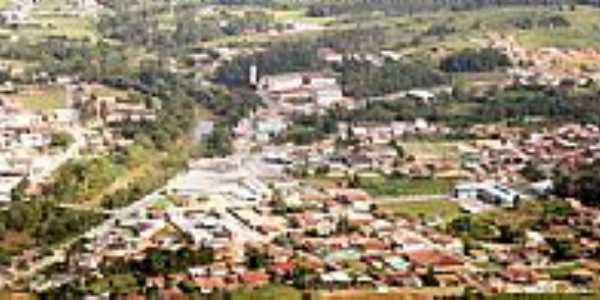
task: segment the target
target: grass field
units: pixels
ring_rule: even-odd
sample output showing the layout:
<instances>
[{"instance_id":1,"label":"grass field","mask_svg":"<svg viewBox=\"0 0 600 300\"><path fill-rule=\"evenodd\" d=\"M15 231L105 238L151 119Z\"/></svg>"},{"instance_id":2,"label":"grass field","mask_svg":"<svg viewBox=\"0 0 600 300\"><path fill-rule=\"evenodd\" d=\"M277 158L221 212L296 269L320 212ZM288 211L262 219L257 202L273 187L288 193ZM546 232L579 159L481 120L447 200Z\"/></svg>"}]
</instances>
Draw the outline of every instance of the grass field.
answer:
<instances>
[{"instance_id":1,"label":"grass field","mask_svg":"<svg viewBox=\"0 0 600 300\"><path fill-rule=\"evenodd\" d=\"M446 159L455 160L459 158L458 147L459 143L453 142L445 142L411 141L409 142L401 142L399 146L402 146L405 152L405 155L410 155L414 156L417 160L422 159Z\"/></svg>"},{"instance_id":2,"label":"grass field","mask_svg":"<svg viewBox=\"0 0 600 300\"><path fill-rule=\"evenodd\" d=\"M129 274L120 274L116 275L112 275L92 281L90 284L89 289L96 294L100 294L106 291L111 290L119 292L124 294L136 292L138 287L137 279L133 275Z\"/></svg>"},{"instance_id":3,"label":"grass field","mask_svg":"<svg viewBox=\"0 0 600 300\"><path fill-rule=\"evenodd\" d=\"M381 26L386 28L386 48L396 48L400 45L412 44L416 36L420 40L416 48L424 50L434 46L447 48L456 50L471 47L479 47L487 34L493 32L514 35L517 41L530 48L549 47L600 47L600 32L598 28L600 21L600 15L596 9L579 5L575 11L559 11L555 8L529 7L492 8L473 11L453 12L445 11L434 13L409 16L382 18L376 18L364 23L374 26ZM562 16L572 25L567 28L552 29L537 27L527 30L522 30L514 25L525 18L539 19L549 16ZM452 31L441 36L423 34L434 26L444 26Z\"/></svg>"},{"instance_id":4,"label":"grass field","mask_svg":"<svg viewBox=\"0 0 600 300\"><path fill-rule=\"evenodd\" d=\"M567 279L570 274L574 271L582 267L581 263L579 262L571 262L562 265L547 269L546 270L546 271L550 276L552 279L557 280L563 280Z\"/></svg>"},{"instance_id":5,"label":"grass field","mask_svg":"<svg viewBox=\"0 0 600 300\"><path fill-rule=\"evenodd\" d=\"M5 291L0 291L0 300L32 300L37 298L32 295L33 294L15 292Z\"/></svg>"},{"instance_id":6,"label":"grass field","mask_svg":"<svg viewBox=\"0 0 600 300\"><path fill-rule=\"evenodd\" d=\"M432 179L410 179L406 178L396 179L373 179L360 179L360 187L368 191L371 195L376 197L381 196L387 197L402 196L437 195L444 194L449 194L453 189L455 182L449 179L440 179L436 178Z\"/></svg>"},{"instance_id":7,"label":"grass field","mask_svg":"<svg viewBox=\"0 0 600 300\"><path fill-rule=\"evenodd\" d=\"M339 291L328 293L321 293L321 300L427 300L434 299L434 297L453 296L460 296L463 292L461 288L422 288L418 289L404 288L395 288L385 292L380 292L372 290L357 290Z\"/></svg>"},{"instance_id":8,"label":"grass field","mask_svg":"<svg viewBox=\"0 0 600 300\"><path fill-rule=\"evenodd\" d=\"M66 103L66 93L64 87L58 86L50 86L42 89L30 88L20 92L13 98L26 109L44 111L65 107Z\"/></svg>"},{"instance_id":9,"label":"grass field","mask_svg":"<svg viewBox=\"0 0 600 300\"><path fill-rule=\"evenodd\" d=\"M380 210L396 215L413 218L425 218L423 219L441 218L446 224L461 215L461 208L456 203L446 200L432 200L430 201L398 202L384 204L379 206Z\"/></svg>"},{"instance_id":10,"label":"grass field","mask_svg":"<svg viewBox=\"0 0 600 300\"><path fill-rule=\"evenodd\" d=\"M253 300L257 299L264 300L278 300L282 299L289 300L299 300L303 299L302 294L299 290L289 287L281 285L277 285L273 284L257 289L245 289L234 292L231 298L233 300ZM315 296L313 299L317 299Z\"/></svg>"},{"instance_id":11,"label":"grass field","mask_svg":"<svg viewBox=\"0 0 600 300\"><path fill-rule=\"evenodd\" d=\"M274 17L275 21L280 22L289 22L293 21L306 23L315 24L326 26L334 24L338 20L334 17L306 17L306 11L302 9L298 9L296 10L276 10L272 12Z\"/></svg>"},{"instance_id":12,"label":"grass field","mask_svg":"<svg viewBox=\"0 0 600 300\"><path fill-rule=\"evenodd\" d=\"M10 2L10 0L0 0L0 9L2 9L6 7Z\"/></svg>"},{"instance_id":13,"label":"grass field","mask_svg":"<svg viewBox=\"0 0 600 300\"><path fill-rule=\"evenodd\" d=\"M20 233L12 231L7 231L9 232L4 233L0 240L0 249L2 250L3 254L12 255L17 253L24 249L34 247L35 242L33 238L27 234L23 233Z\"/></svg>"},{"instance_id":14,"label":"grass field","mask_svg":"<svg viewBox=\"0 0 600 300\"><path fill-rule=\"evenodd\" d=\"M85 39L96 40L97 37L94 25L90 19L86 18L67 16L34 16L34 19L42 24L43 28L39 29L23 29L21 33L40 38L45 37L64 37L72 39Z\"/></svg>"},{"instance_id":15,"label":"grass field","mask_svg":"<svg viewBox=\"0 0 600 300\"><path fill-rule=\"evenodd\" d=\"M128 91L120 90L103 85L99 84L93 84L89 86L90 92L92 94L99 97L116 97L120 98L125 99L129 96Z\"/></svg>"}]
</instances>

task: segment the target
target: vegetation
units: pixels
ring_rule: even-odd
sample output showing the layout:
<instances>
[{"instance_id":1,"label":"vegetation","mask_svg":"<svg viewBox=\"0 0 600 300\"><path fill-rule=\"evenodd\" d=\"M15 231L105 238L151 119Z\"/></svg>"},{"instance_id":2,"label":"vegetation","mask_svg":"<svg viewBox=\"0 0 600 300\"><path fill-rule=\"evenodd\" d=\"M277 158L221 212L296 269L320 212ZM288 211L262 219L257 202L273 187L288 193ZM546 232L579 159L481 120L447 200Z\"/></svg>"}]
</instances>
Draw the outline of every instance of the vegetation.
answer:
<instances>
[{"instance_id":1,"label":"vegetation","mask_svg":"<svg viewBox=\"0 0 600 300\"><path fill-rule=\"evenodd\" d=\"M556 183L555 190L558 195L562 197L573 197L582 201L586 205L598 207L600 206L600 202L598 198L600 185L600 178L599 174L600 166L596 164L584 167L574 171L559 171L555 180Z\"/></svg>"},{"instance_id":2,"label":"vegetation","mask_svg":"<svg viewBox=\"0 0 600 300\"><path fill-rule=\"evenodd\" d=\"M395 92L417 88L422 88L435 86L443 84L448 81L442 73L429 66L425 63L409 63L403 62L387 61L381 66L377 66L365 61L349 60L344 63L342 71L342 82L345 93L357 97L364 97L379 96Z\"/></svg>"},{"instance_id":3,"label":"vegetation","mask_svg":"<svg viewBox=\"0 0 600 300\"><path fill-rule=\"evenodd\" d=\"M447 72L489 72L494 70L499 67L507 67L511 65L509 58L498 50L489 48L478 50L469 49L450 55L442 60L440 68Z\"/></svg>"},{"instance_id":4,"label":"vegetation","mask_svg":"<svg viewBox=\"0 0 600 300\"><path fill-rule=\"evenodd\" d=\"M36 201L26 202L18 202L12 205L10 210L2 211L0 215L0 260L5 261L8 257L19 253L22 249L29 248L57 243L64 241L68 238L78 235L100 222L102 217L91 212L73 211L61 208L51 202L44 201L37 199Z\"/></svg>"},{"instance_id":5,"label":"vegetation","mask_svg":"<svg viewBox=\"0 0 600 300\"><path fill-rule=\"evenodd\" d=\"M573 3L569 1L509 1L481 1L477 0L473 1L466 0L460 1L442 2L430 0L428 1L403 1L381 2L367 2L355 0L350 1L336 2L323 1L309 6L308 14L315 16L327 16L351 14L363 14L378 11L392 16L405 15L410 15L418 13L434 12L442 10L452 10L456 11L463 10L474 10L484 8L496 8L511 5L552 6L569 5Z\"/></svg>"},{"instance_id":6,"label":"vegetation","mask_svg":"<svg viewBox=\"0 0 600 300\"><path fill-rule=\"evenodd\" d=\"M298 145L306 145L319 140L329 134L337 132L337 121L334 110L323 116L309 115L304 115L297 117L294 121L292 126L286 132L282 138L284 141L288 141Z\"/></svg>"},{"instance_id":7,"label":"vegetation","mask_svg":"<svg viewBox=\"0 0 600 300\"><path fill-rule=\"evenodd\" d=\"M108 158L100 157L101 158L83 159L70 162L59 169L53 183L46 188L45 194L57 201L62 203L67 202L83 202L90 199L94 195L99 193L116 179L124 170L121 166L117 165Z\"/></svg>"},{"instance_id":8,"label":"vegetation","mask_svg":"<svg viewBox=\"0 0 600 300\"><path fill-rule=\"evenodd\" d=\"M302 297L302 292L294 288L281 285L268 285L258 289L246 289L235 292L231 295L231 299L235 300L239 300L262 299L267 300L286 299L295 300L306 299Z\"/></svg>"},{"instance_id":9,"label":"vegetation","mask_svg":"<svg viewBox=\"0 0 600 300\"><path fill-rule=\"evenodd\" d=\"M461 210L457 203L445 200L432 200L428 201L402 201L385 203L378 206L381 211L405 217L422 219L425 220L430 220L439 218L445 222L443 223L448 223L455 219L461 215Z\"/></svg>"},{"instance_id":10,"label":"vegetation","mask_svg":"<svg viewBox=\"0 0 600 300\"><path fill-rule=\"evenodd\" d=\"M55 147L66 148L68 147L75 142L75 140L73 136L67 132L62 131L60 132L56 132L52 133L50 139L51 139L50 144L51 146Z\"/></svg>"},{"instance_id":11,"label":"vegetation","mask_svg":"<svg viewBox=\"0 0 600 300\"><path fill-rule=\"evenodd\" d=\"M46 111L59 108L64 108L66 104L65 102L66 94L64 88L58 87L50 87L46 89L33 89L22 91L14 97L17 102L21 104L24 108L33 110Z\"/></svg>"},{"instance_id":12,"label":"vegetation","mask_svg":"<svg viewBox=\"0 0 600 300\"><path fill-rule=\"evenodd\" d=\"M318 64L317 49L316 44L303 41L292 41L274 44L265 51L249 56L239 57L219 68L216 77L219 82L230 85L240 85L249 83L249 70L251 65L256 65L260 75L265 75L289 72L293 72L313 70L320 66Z\"/></svg>"},{"instance_id":13,"label":"vegetation","mask_svg":"<svg viewBox=\"0 0 600 300\"><path fill-rule=\"evenodd\" d=\"M516 209L496 210L474 216L463 216L456 219L449 224L448 229L451 233L475 241L491 241L500 243L513 244L525 241L525 231L530 230L541 232L547 232L552 225L565 221L570 216L571 209L568 203L558 200L549 200L545 201L528 201L520 205ZM577 249L569 247L574 244L571 238L577 234L579 229L572 228L564 234L559 236L548 236L547 240L551 248L553 258L558 261L565 260L575 257Z\"/></svg>"},{"instance_id":14,"label":"vegetation","mask_svg":"<svg viewBox=\"0 0 600 300\"><path fill-rule=\"evenodd\" d=\"M107 292L112 292L116 295L129 295L142 292L147 289L145 287L146 279L153 276L176 273L186 271L188 268L208 264L213 261L213 254L211 250L205 249L196 249L183 248L176 251L159 250L153 249L148 250L144 259L140 261L131 260L127 261L122 258L113 260L103 266L102 271L103 276L94 279L89 282L85 288L73 285L66 285L58 289L51 290L40 295L41 298L48 299L71 299L66 296L81 296L89 293L97 295Z\"/></svg>"},{"instance_id":15,"label":"vegetation","mask_svg":"<svg viewBox=\"0 0 600 300\"><path fill-rule=\"evenodd\" d=\"M420 195L432 195L449 194L452 190L454 183L452 180L432 178L433 179L418 179L396 178L359 178L357 186L364 189L374 196L397 196Z\"/></svg>"}]
</instances>

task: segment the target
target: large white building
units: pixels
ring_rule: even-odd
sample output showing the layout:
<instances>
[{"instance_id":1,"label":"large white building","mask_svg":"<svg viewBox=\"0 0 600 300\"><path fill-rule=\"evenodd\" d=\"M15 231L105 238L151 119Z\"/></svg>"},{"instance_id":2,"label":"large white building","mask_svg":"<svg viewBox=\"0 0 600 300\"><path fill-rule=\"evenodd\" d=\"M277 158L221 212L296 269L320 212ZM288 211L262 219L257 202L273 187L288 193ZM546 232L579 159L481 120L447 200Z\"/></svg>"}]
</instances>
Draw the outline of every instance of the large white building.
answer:
<instances>
[{"instance_id":1,"label":"large white building","mask_svg":"<svg viewBox=\"0 0 600 300\"><path fill-rule=\"evenodd\" d=\"M512 207L520 200L520 195L515 191L509 188L494 182L470 182L457 185L454 190L454 196L458 199L476 199L491 204L503 207Z\"/></svg>"}]
</instances>

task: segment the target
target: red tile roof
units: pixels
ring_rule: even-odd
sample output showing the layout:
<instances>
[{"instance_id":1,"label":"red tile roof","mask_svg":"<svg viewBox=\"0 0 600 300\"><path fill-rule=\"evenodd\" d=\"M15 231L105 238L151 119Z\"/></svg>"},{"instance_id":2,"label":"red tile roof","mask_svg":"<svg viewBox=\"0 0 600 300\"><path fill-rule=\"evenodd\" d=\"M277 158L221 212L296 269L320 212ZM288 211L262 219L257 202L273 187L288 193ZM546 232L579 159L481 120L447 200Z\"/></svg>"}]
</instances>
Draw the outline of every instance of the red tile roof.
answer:
<instances>
[{"instance_id":1,"label":"red tile roof","mask_svg":"<svg viewBox=\"0 0 600 300\"><path fill-rule=\"evenodd\" d=\"M451 266L459 265L463 263L462 260L452 254L434 250L423 250L411 252L407 254L408 259L413 263L420 266L436 266L440 267Z\"/></svg>"},{"instance_id":2,"label":"red tile roof","mask_svg":"<svg viewBox=\"0 0 600 300\"><path fill-rule=\"evenodd\" d=\"M259 284L263 284L269 281L269 277L266 273L260 272L254 272L248 271L240 276L240 280L245 284L255 285Z\"/></svg>"},{"instance_id":3,"label":"red tile roof","mask_svg":"<svg viewBox=\"0 0 600 300\"><path fill-rule=\"evenodd\" d=\"M295 262L293 261L287 261L289 262L278 263L271 266L271 269L276 273L280 275L288 274L294 270L296 266Z\"/></svg>"}]
</instances>

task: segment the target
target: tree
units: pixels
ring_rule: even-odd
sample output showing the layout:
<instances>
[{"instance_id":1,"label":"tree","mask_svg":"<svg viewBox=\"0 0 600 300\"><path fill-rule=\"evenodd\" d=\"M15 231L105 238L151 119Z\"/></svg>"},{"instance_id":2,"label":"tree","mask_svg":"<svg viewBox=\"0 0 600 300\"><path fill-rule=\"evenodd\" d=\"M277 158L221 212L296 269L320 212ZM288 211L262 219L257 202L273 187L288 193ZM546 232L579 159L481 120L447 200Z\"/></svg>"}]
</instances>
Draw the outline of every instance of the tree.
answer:
<instances>
[{"instance_id":1,"label":"tree","mask_svg":"<svg viewBox=\"0 0 600 300\"><path fill-rule=\"evenodd\" d=\"M11 190L11 200L15 202L20 201L24 201L27 196L27 190L29 186L30 182L29 182L28 178L23 178L17 185L16 187Z\"/></svg>"},{"instance_id":2,"label":"tree","mask_svg":"<svg viewBox=\"0 0 600 300\"><path fill-rule=\"evenodd\" d=\"M496 49L489 48L479 50L467 49L457 53L449 55L441 61L440 66L441 69L447 72L485 72L492 71L499 67L507 67L511 65L510 59L503 53Z\"/></svg>"},{"instance_id":3,"label":"tree","mask_svg":"<svg viewBox=\"0 0 600 300\"><path fill-rule=\"evenodd\" d=\"M439 285L439 283L435 277L435 271L433 267L434 266L429 266L428 265L426 274L423 277L423 284L426 286L430 287Z\"/></svg>"},{"instance_id":4,"label":"tree","mask_svg":"<svg viewBox=\"0 0 600 300\"><path fill-rule=\"evenodd\" d=\"M311 288L311 282L314 276L314 272L312 270L301 266L297 268L292 272L292 279L294 287L295 287L302 290Z\"/></svg>"},{"instance_id":5,"label":"tree","mask_svg":"<svg viewBox=\"0 0 600 300\"><path fill-rule=\"evenodd\" d=\"M210 157L222 157L231 154L233 150L233 147L230 134L227 128L220 126L215 128L212 133L201 141L201 151L203 156Z\"/></svg>"},{"instance_id":6,"label":"tree","mask_svg":"<svg viewBox=\"0 0 600 300\"><path fill-rule=\"evenodd\" d=\"M572 253L573 249L571 243L571 241L554 238L545 239L551 250L551 255L552 259L556 261L560 261L568 259L572 257Z\"/></svg>"},{"instance_id":7,"label":"tree","mask_svg":"<svg viewBox=\"0 0 600 300\"><path fill-rule=\"evenodd\" d=\"M72 144L75 140L73 136L66 132L62 131L60 132L54 132L51 134L50 141L50 145L54 147L66 148Z\"/></svg>"},{"instance_id":8,"label":"tree","mask_svg":"<svg viewBox=\"0 0 600 300\"><path fill-rule=\"evenodd\" d=\"M253 269L257 269L264 268L266 265L267 261L267 257L265 253L255 248L249 248L246 254L246 264L248 268Z\"/></svg>"}]
</instances>

